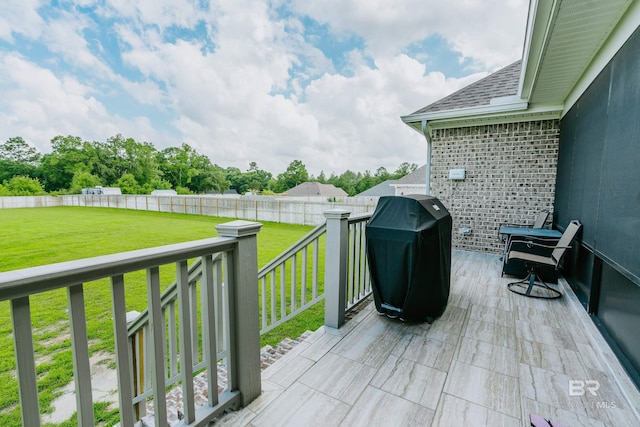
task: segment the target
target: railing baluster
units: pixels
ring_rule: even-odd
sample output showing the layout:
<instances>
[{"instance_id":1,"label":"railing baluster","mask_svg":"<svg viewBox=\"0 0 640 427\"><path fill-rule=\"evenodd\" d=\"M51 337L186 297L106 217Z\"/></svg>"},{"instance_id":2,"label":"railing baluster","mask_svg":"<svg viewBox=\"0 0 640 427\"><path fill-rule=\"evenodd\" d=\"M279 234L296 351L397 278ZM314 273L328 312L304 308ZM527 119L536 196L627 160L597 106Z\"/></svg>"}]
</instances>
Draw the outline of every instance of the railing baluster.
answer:
<instances>
[{"instance_id":1,"label":"railing baluster","mask_svg":"<svg viewBox=\"0 0 640 427\"><path fill-rule=\"evenodd\" d=\"M227 385L230 390L234 390L238 388L237 342L239 337L235 336L234 332L231 332L228 337L229 339L226 351L227 357L226 361L227 369ZM233 269L235 253L231 252L226 254L224 267L226 286L231 287L235 286L236 273ZM227 293L226 306L228 306L228 325L230 331L237 330L236 322L237 322L235 310L235 293L233 290Z\"/></svg>"},{"instance_id":2,"label":"railing baluster","mask_svg":"<svg viewBox=\"0 0 640 427\"><path fill-rule=\"evenodd\" d=\"M149 344L149 348L146 353L150 354L151 368L152 372L151 377L152 385L154 396L154 414L156 426L167 426L166 397L165 364L163 332L165 325L163 318L160 297L160 288L159 267L152 267L147 269L147 298L149 305L149 321L150 325Z\"/></svg>"},{"instance_id":3,"label":"railing baluster","mask_svg":"<svg viewBox=\"0 0 640 427\"><path fill-rule=\"evenodd\" d=\"M198 364L199 359L198 324L198 312L197 289L196 282L188 282L189 294L189 307L191 332L192 360L191 364L195 365ZM188 279L188 265L186 259L184 263L187 270L187 281Z\"/></svg>"},{"instance_id":4,"label":"railing baluster","mask_svg":"<svg viewBox=\"0 0 640 427\"><path fill-rule=\"evenodd\" d=\"M178 312L179 316L180 348L180 376L182 381L183 401L184 423L189 424L195 420L195 405L193 375L193 357L192 350L193 330L191 326L191 321L190 310L193 300L189 284L187 260L176 262L176 268L178 299L179 308Z\"/></svg>"},{"instance_id":5,"label":"railing baluster","mask_svg":"<svg viewBox=\"0 0 640 427\"><path fill-rule=\"evenodd\" d=\"M170 378L178 374L178 348L177 350L178 343L176 328L176 315L175 302L171 301L168 305L167 310L164 310L165 316L168 309L168 319L167 323L168 333L169 361L168 373L167 378Z\"/></svg>"},{"instance_id":6,"label":"railing baluster","mask_svg":"<svg viewBox=\"0 0 640 427\"><path fill-rule=\"evenodd\" d=\"M19 389L21 411L23 426L36 427L40 426L40 415L34 356L34 352L29 297L22 297L11 300L11 308L15 348L16 358L16 366Z\"/></svg>"},{"instance_id":7,"label":"railing baluster","mask_svg":"<svg viewBox=\"0 0 640 427\"><path fill-rule=\"evenodd\" d=\"M147 323L136 336L137 346L138 373L136 395L143 394L150 386L149 364L148 362L149 356L147 351L148 347L149 326L147 321ZM138 419L146 415L146 402L143 401L137 404L136 409L137 419Z\"/></svg>"},{"instance_id":8,"label":"railing baluster","mask_svg":"<svg viewBox=\"0 0 640 427\"><path fill-rule=\"evenodd\" d=\"M296 299L297 277L297 254L294 254L291 260L291 313L295 312L296 308Z\"/></svg>"},{"instance_id":9,"label":"railing baluster","mask_svg":"<svg viewBox=\"0 0 640 427\"><path fill-rule=\"evenodd\" d=\"M304 247L302 251L301 284L301 306L305 306L306 302L307 273L308 253L307 246Z\"/></svg>"},{"instance_id":10,"label":"railing baluster","mask_svg":"<svg viewBox=\"0 0 640 427\"><path fill-rule=\"evenodd\" d=\"M217 323L215 309L215 287L218 283L214 283L214 269L211 255L202 256L202 266L203 272L201 282L201 290L202 295L201 304L203 327L203 357L206 362L208 385L208 405L213 406L218 405L217 359L217 352L216 348L217 336L216 337Z\"/></svg>"},{"instance_id":11,"label":"railing baluster","mask_svg":"<svg viewBox=\"0 0 640 427\"><path fill-rule=\"evenodd\" d=\"M276 306L276 271L275 269L270 273L271 285L271 324L275 324L277 320L276 317L276 311L277 313Z\"/></svg>"},{"instance_id":12,"label":"railing baluster","mask_svg":"<svg viewBox=\"0 0 640 427\"><path fill-rule=\"evenodd\" d=\"M312 299L316 299L318 296L318 271L319 249L319 239L316 239L313 243L313 249L312 272Z\"/></svg>"},{"instance_id":13,"label":"railing baluster","mask_svg":"<svg viewBox=\"0 0 640 427\"><path fill-rule=\"evenodd\" d=\"M280 269L280 305L281 319L285 318L287 313L286 312L286 261L281 264Z\"/></svg>"},{"instance_id":14,"label":"railing baluster","mask_svg":"<svg viewBox=\"0 0 640 427\"><path fill-rule=\"evenodd\" d=\"M354 224L353 231L353 241L354 245L353 252L353 258L351 261L351 267L353 270L353 293L352 297L351 304L353 304L360 299L360 261L361 257L360 248L360 229L359 224Z\"/></svg>"},{"instance_id":15,"label":"railing baluster","mask_svg":"<svg viewBox=\"0 0 640 427\"><path fill-rule=\"evenodd\" d=\"M347 289L346 304L345 308L353 304L355 300L356 296L355 290L357 285L355 280L356 278L355 270L356 262L356 249L354 229L353 225L348 225L349 243L349 247L347 263L348 263L347 271L348 271Z\"/></svg>"},{"instance_id":16,"label":"railing baluster","mask_svg":"<svg viewBox=\"0 0 640 427\"><path fill-rule=\"evenodd\" d=\"M94 425L94 417L90 366L86 322L83 288L82 284L67 287L70 323L70 331L74 372L75 391L79 425L90 427Z\"/></svg>"},{"instance_id":17,"label":"railing baluster","mask_svg":"<svg viewBox=\"0 0 640 427\"><path fill-rule=\"evenodd\" d=\"M219 259L215 261L213 268L214 292L214 300L216 319L217 352L228 350L228 337L226 331L227 321L227 317L225 289L222 276L222 268L223 260Z\"/></svg>"},{"instance_id":18,"label":"railing baluster","mask_svg":"<svg viewBox=\"0 0 640 427\"><path fill-rule=\"evenodd\" d=\"M267 328L267 295L266 276L260 280L261 284L261 324L262 329Z\"/></svg>"},{"instance_id":19,"label":"railing baluster","mask_svg":"<svg viewBox=\"0 0 640 427\"><path fill-rule=\"evenodd\" d=\"M131 374L132 370L129 346L128 332L126 316L126 305L125 298L124 279L123 275L111 276L112 294L112 316L114 325L117 373L120 420L121 427L134 427L134 414L132 406L133 393L132 390L133 383ZM138 336L134 335L132 338L134 343Z\"/></svg>"},{"instance_id":20,"label":"railing baluster","mask_svg":"<svg viewBox=\"0 0 640 427\"><path fill-rule=\"evenodd\" d=\"M361 292L362 297L368 294L369 273L368 268L368 259L366 251L366 226L367 222L363 221L361 224L361 234L360 232L361 237L362 245L361 243L362 251L362 260L361 264L363 273L362 274L363 279L362 288L362 294Z\"/></svg>"}]
</instances>

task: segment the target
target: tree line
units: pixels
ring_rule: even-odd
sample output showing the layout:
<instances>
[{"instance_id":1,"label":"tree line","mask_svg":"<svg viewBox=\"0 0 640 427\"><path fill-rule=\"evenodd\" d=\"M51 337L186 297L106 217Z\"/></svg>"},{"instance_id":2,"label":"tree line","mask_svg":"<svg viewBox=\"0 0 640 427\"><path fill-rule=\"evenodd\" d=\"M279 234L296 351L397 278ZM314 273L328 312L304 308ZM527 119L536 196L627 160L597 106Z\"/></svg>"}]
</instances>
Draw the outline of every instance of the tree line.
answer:
<instances>
[{"instance_id":1,"label":"tree line","mask_svg":"<svg viewBox=\"0 0 640 427\"><path fill-rule=\"evenodd\" d=\"M51 152L43 155L20 137L10 138L0 146L0 196L19 195L64 194L79 194L83 188L104 187L119 187L123 194L148 194L157 189L173 189L180 194L200 194L214 192L224 193L231 188L241 194L248 193L270 195L282 193L304 182L313 181L332 184L353 196L388 179L398 179L416 169L416 164L403 163L392 174L381 166L375 173L346 171L340 175L332 174L328 179L322 171L318 177L310 176L302 160L293 160L283 172L274 177L270 172L260 169L255 161L249 162L249 168L244 172L235 167L224 168L211 162L209 158L185 143L180 146L158 150L150 143L136 141L118 134L103 142L85 141L76 136L56 136L51 141Z\"/></svg>"}]
</instances>

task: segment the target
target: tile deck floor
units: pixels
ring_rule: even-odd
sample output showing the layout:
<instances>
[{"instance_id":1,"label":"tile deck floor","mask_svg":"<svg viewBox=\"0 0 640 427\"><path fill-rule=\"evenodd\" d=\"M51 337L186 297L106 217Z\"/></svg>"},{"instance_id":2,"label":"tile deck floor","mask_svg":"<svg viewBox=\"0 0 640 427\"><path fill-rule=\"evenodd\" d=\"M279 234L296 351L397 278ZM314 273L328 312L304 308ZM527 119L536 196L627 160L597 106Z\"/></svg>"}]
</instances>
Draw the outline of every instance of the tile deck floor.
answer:
<instances>
[{"instance_id":1,"label":"tile deck floor","mask_svg":"<svg viewBox=\"0 0 640 427\"><path fill-rule=\"evenodd\" d=\"M561 280L558 285L565 296L557 300L538 300L513 294L505 286L512 278L500 278L501 263L497 255L453 251L451 294L446 312L432 324L405 324L377 314L372 303L339 329L321 328L262 373L262 395L244 409L226 414L213 425L275 426L529 426L529 413L535 413L568 426L637 426L640 395L566 283ZM570 380L599 382L595 397L587 389L583 396L569 396ZM574 395L582 390L577 383Z\"/></svg>"}]
</instances>

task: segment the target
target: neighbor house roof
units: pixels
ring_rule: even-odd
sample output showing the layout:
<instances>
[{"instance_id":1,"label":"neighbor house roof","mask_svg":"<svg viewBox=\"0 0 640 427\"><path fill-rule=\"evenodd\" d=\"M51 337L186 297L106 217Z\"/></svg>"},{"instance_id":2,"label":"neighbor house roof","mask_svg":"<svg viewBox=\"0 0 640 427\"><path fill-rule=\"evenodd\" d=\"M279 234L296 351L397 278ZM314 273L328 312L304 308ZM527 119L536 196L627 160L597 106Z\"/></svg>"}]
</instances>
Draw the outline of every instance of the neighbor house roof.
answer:
<instances>
[{"instance_id":1,"label":"neighbor house roof","mask_svg":"<svg viewBox=\"0 0 640 427\"><path fill-rule=\"evenodd\" d=\"M415 170L415 171L411 173L406 175L392 184L395 187L405 185L426 185L426 165L423 165Z\"/></svg>"},{"instance_id":2,"label":"neighbor house roof","mask_svg":"<svg viewBox=\"0 0 640 427\"><path fill-rule=\"evenodd\" d=\"M390 196L395 195L395 189L391 186L398 181L396 180L387 180L356 195L359 196L371 197L374 196Z\"/></svg>"},{"instance_id":3,"label":"neighbor house roof","mask_svg":"<svg viewBox=\"0 0 640 427\"><path fill-rule=\"evenodd\" d=\"M349 196L343 189L338 188L331 184L322 184L318 182L306 182L301 184L286 191L286 195L293 196Z\"/></svg>"}]
</instances>

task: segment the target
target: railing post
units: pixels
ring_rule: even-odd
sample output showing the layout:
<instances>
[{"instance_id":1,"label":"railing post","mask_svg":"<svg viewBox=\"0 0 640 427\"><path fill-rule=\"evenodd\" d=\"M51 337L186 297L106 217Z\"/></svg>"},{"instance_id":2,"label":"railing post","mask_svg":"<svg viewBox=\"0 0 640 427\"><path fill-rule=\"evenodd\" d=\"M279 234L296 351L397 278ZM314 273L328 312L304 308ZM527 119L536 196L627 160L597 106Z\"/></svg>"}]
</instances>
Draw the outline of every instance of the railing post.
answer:
<instances>
[{"instance_id":1,"label":"railing post","mask_svg":"<svg viewBox=\"0 0 640 427\"><path fill-rule=\"evenodd\" d=\"M231 363L235 366L230 373L231 384L241 392L241 405L246 406L261 394L260 335L258 293L257 238L257 234L263 224L239 220L218 225L216 229L221 237L231 237L236 238L238 242L237 251L232 255L231 270L227 272L228 287L230 306L230 323L231 327L230 340Z\"/></svg>"},{"instance_id":2,"label":"railing post","mask_svg":"<svg viewBox=\"0 0 640 427\"><path fill-rule=\"evenodd\" d=\"M345 322L346 298L347 262L348 252L348 220L350 213L349 211L338 209L323 212L326 218L325 269L324 291L325 295L325 325L334 328L338 328Z\"/></svg>"}]
</instances>

